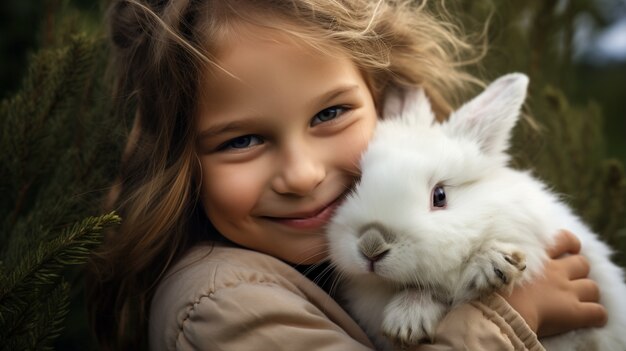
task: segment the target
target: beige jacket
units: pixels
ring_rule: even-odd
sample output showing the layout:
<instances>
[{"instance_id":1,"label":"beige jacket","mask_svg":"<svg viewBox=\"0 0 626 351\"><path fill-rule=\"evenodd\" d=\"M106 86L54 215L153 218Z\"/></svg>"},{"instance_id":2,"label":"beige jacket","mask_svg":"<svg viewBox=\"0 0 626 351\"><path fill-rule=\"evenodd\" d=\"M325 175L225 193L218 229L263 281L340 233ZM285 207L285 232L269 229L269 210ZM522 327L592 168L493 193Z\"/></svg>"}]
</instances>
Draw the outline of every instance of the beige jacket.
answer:
<instances>
[{"instance_id":1,"label":"beige jacket","mask_svg":"<svg viewBox=\"0 0 626 351\"><path fill-rule=\"evenodd\" d=\"M275 350L373 350L373 345L359 326L326 292L289 265L270 256L248 250L223 246L200 245L194 248L170 270L158 287L152 302L149 325L149 337L152 350L219 350L254 351ZM544 350L523 320L501 297L495 295L482 301L461 306L448 314L437 329L436 344L420 345L414 349L421 351L448 350Z\"/></svg>"}]
</instances>

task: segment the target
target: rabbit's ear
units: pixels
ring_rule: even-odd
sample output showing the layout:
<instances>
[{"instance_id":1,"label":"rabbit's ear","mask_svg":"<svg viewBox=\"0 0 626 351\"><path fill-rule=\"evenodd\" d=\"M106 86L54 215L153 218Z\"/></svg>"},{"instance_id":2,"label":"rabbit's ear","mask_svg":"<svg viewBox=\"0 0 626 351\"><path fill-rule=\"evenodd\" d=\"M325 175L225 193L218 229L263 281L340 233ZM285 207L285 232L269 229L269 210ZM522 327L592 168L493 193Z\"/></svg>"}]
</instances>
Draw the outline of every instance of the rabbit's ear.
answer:
<instances>
[{"instance_id":1,"label":"rabbit's ear","mask_svg":"<svg viewBox=\"0 0 626 351\"><path fill-rule=\"evenodd\" d=\"M528 76L518 73L513 73L501 77L489 85L486 90L453 113L444 128L448 132L455 136L462 136L477 141L484 152L492 155L505 152L508 147L511 132L519 117L521 108L526 96L526 92L528 84Z\"/></svg>"},{"instance_id":2,"label":"rabbit's ear","mask_svg":"<svg viewBox=\"0 0 626 351\"><path fill-rule=\"evenodd\" d=\"M435 117L432 111L430 103L422 88L408 88L410 89L399 91L396 88L386 95L384 111L383 117L387 118L400 118L409 125L430 126L435 121Z\"/></svg>"}]
</instances>

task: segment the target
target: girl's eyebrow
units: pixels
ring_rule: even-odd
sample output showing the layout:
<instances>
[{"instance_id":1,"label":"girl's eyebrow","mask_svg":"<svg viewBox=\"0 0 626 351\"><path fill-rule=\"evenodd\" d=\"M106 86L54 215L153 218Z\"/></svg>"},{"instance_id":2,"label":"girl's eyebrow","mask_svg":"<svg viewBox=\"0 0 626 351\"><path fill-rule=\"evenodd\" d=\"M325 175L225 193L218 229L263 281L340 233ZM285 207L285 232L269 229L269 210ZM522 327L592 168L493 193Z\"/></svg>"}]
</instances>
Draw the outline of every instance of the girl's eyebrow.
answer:
<instances>
[{"instance_id":1,"label":"girl's eyebrow","mask_svg":"<svg viewBox=\"0 0 626 351\"><path fill-rule=\"evenodd\" d=\"M356 90L360 87L354 83L350 85L345 85L331 90L312 100L310 104L325 104L331 101L342 94Z\"/></svg>"},{"instance_id":2,"label":"girl's eyebrow","mask_svg":"<svg viewBox=\"0 0 626 351\"><path fill-rule=\"evenodd\" d=\"M199 133L197 140L200 141L204 139L214 137L217 135L235 130L237 130L250 125L250 123L254 119L243 119L239 120L230 122L226 122L222 124L218 124L207 128Z\"/></svg>"},{"instance_id":3,"label":"girl's eyebrow","mask_svg":"<svg viewBox=\"0 0 626 351\"><path fill-rule=\"evenodd\" d=\"M214 125L207 128L199 133L197 140L200 141L204 139L214 137L217 135L239 129L249 126L255 121L255 118L246 118L238 120ZM354 84L352 85L345 85L331 90L311 100L311 105L319 104L321 105L326 104L341 95L359 89L358 85Z\"/></svg>"}]
</instances>

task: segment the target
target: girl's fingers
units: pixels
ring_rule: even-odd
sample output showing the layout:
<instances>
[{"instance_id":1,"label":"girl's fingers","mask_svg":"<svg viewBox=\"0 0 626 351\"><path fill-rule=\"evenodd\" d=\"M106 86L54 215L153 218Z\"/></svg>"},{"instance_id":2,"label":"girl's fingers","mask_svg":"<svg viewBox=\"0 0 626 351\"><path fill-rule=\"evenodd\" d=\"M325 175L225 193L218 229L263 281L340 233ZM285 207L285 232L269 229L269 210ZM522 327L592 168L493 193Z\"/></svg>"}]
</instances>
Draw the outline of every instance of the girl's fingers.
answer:
<instances>
[{"instance_id":1,"label":"girl's fingers","mask_svg":"<svg viewBox=\"0 0 626 351\"><path fill-rule=\"evenodd\" d=\"M581 242L575 235L570 232L566 230L561 230L556 238L555 245L547 250L548 254L551 258L556 258L568 253L571 254L576 254L580 252L581 246Z\"/></svg>"},{"instance_id":2,"label":"girl's fingers","mask_svg":"<svg viewBox=\"0 0 626 351\"><path fill-rule=\"evenodd\" d=\"M584 319L585 325L581 327L602 327L607 324L608 319L608 315L607 311L605 307L597 303L589 302L582 302L580 305L580 313L586 317Z\"/></svg>"},{"instance_id":3,"label":"girl's fingers","mask_svg":"<svg viewBox=\"0 0 626 351\"><path fill-rule=\"evenodd\" d=\"M579 279L571 281L571 283L581 302L598 302L600 298L600 291L598 286L593 280L589 279Z\"/></svg>"},{"instance_id":4,"label":"girl's fingers","mask_svg":"<svg viewBox=\"0 0 626 351\"><path fill-rule=\"evenodd\" d=\"M579 254L575 254L577 255L572 255L563 257L556 260L557 263L562 266L567 273L567 277L571 280L581 279L587 277L590 271L590 266L589 262L586 257Z\"/></svg>"}]
</instances>

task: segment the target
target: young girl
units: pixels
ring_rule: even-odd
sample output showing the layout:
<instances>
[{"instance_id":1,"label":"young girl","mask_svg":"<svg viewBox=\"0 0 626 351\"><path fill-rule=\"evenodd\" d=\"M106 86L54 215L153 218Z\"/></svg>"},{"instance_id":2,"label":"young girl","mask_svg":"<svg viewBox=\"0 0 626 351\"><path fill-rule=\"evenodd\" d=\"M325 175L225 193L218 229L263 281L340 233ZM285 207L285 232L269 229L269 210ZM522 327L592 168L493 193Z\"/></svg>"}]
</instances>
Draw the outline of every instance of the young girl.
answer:
<instances>
[{"instance_id":1,"label":"young girl","mask_svg":"<svg viewBox=\"0 0 626 351\"><path fill-rule=\"evenodd\" d=\"M336 302L336 280L328 263L324 226L359 177L358 160L372 134L387 93L401 93L404 87L422 85L442 119L474 79L459 68L471 48L454 27L416 1L321 0L175 0L121 1L113 3L109 15L121 106L134 109L136 116L121 169L121 182L110 198L124 219L121 228L110 234L92 262L91 291L92 320L99 340L106 349L151 349L253 350L366 350L374 347L359 326ZM551 252L545 276L507 296L493 295L451 311L438 328L434 344L415 345L415 349L541 349L537 337L603 324L607 313L599 303L596 284L586 278L589 265L578 255L579 243L567 232Z\"/></svg>"}]
</instances>

